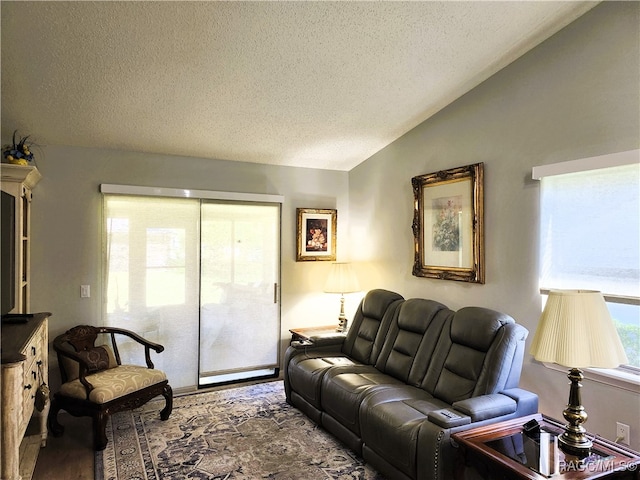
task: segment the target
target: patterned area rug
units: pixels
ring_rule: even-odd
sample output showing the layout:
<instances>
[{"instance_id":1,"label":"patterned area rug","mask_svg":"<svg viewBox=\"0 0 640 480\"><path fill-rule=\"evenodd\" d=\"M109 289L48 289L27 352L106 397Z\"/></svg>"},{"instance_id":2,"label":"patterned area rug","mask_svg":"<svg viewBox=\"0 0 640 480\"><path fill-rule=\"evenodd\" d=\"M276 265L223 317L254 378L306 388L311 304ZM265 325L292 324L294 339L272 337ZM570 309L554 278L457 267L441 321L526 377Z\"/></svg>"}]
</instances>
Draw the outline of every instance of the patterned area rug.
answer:
<instances>
[{"instance_id":1,"label":"patterned area rug","mask_svg":"<svg viewBox=\"0 0 640 480\"><path fill-rule=\"evenodd\" d=\"M108 445L104 451L96 453L96 480L231 479L253 480L258 479L287 480L343 479L384 480L382 476L333 437L312 422L300 412L286 403L282 381L278 381L174 398L173 412L167 421L160 421L159 414L165 400L150 402L142 408L113 415L107 428Z\"/></svg>"}]
</instances>

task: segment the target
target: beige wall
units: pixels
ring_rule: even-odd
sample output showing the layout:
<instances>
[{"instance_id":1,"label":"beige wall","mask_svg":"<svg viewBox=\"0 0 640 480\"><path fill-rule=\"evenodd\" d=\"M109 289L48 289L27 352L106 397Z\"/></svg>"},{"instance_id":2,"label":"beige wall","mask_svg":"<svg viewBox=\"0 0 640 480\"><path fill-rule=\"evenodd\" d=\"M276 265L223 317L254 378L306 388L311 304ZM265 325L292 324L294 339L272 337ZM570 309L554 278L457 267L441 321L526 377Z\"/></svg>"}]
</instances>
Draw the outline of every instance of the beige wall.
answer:
<instances>
[{"instance_id":1,"label":"beige wall","mask_svg":"<svg viewBox=\"0 0 640 480\"><path fill-rule=\"evenodd\" d=\"M530 179L533 166L634 149L640 147L639 102L639 3L602 3L550 39L350 172L350 241L365 287L383 287L395 290L407 297L426 297L440 301L455 309L465 305L479 305L506 312L530 330L529 343L541 311L541 299L538 291L537 250L539 185ZM485 175L486 285L479 285L412 277L411 272L413 257L411 176L484 161ZM640 398L638 394L584 381L583 402L589 415L588 429L608 438L615 438L615 424L618 420L631 425L632 443L637 449L640 445ZM566 374L551 371L537 363L527 353L521 385L540 394L542 412L559 419L569 396Z\"/></svg>"},{"instance_id":2,"label":"beige wall","mask_svg":"<svg viewBox=\"0 0 640 480\"><path fill-rule=\"evenodd\" d=\"M289 329L298 326L338 323L339 298L321 293L323 284L316 279L326 279L330 262L295 262L296 208L336 208L338 212L338 260L345 258L347 244L341 245L342 237L346 237L348 218L348 173L340 172L145 154L100 149L47 146L36 161L43 178L34 191L32 226L33 241L32 252L32 311L51 311L50 330L51 338L80 323L100 325L102 312L102 196L99 192L100 183L199 189L204 190L276 194L285 196L282 213L282 335L281 346L283 351L290 338ZM51 355L51 382L54 389L59 381L56 359ZM91 285L91 298L80 298L80 287L83 283ZM248 345L251 340L250 332L246 332Z\"/></svg>"}]
</instances>

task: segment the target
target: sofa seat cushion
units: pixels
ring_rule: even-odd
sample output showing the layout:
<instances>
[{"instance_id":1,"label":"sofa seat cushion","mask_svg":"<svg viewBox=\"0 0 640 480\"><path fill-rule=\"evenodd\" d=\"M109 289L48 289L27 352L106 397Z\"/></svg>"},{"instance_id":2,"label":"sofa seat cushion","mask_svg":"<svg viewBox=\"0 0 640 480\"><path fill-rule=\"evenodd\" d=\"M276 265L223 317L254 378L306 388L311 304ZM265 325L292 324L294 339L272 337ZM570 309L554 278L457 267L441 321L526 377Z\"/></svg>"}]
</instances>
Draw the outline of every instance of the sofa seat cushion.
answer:
<instances>
[{"instance_id":1,"label":"sofa seat cushion","mask_svg":"<svg viewBox=\"0 0 640 480\"><path fill-rule=\"evenodd\" d=\"M321 409L356 435L360 435L359 418L359 409L364 397L374 389L394 385L404 385L401 381L382 373L372 366L362 365L351 367L333 367L324 375L321 392Z\"/></svg>"},{"instance_id":2,"label":"sofa seat cushion","mask_svg":"<svg viewBox=\"0 0 640 480\"><path fill-rule=\"evenodd\" d=\"M377 392L368 398L360 413L361 437L364 444L373 451L384 458L389 463L409 477L416 478L417 474L417 457L418 435L424 423L428 421L429 412L439 410L449 406L444 402L433 397L425 391L415 388L407 395L408 390L406 386L398 391L400 397L405 396L410 397L398 400L384 401L380 403L368 401L377 396L381 398L393 398L394 388L392 387L382 392Z\"/></svg>"},{"instance_id":3,"label":"sofa seat cushion","mask_svg":"<svg viewBox=\"0 0 640 480\"><path fill-rule=\"evenodd\" d=\"M290 385L293 390L310 404L319 409L321 405L320 400L321 386L322 378L329 368L338 365L355 365L357 364L346 356L336 356L311 358L305 355L298 355L291 360L288 366L288 373Z\"/></svg>"},{"instance_id":4,"label":"sofa seat cushion","mask_svg":"<svg viewBox=\"0 0 640 480\"><path fill-rule=\"evenodd\" d=\"M121 365L117 367L105 370L86 376L87 381L93 385L94 389L90 392L89 399L92 403L102 404L149 386L154 385L163 381L167 380L165 373L159 370L139 366L129 365ZM81 399L87 399L86 389L79 379L75 379L62 385L60 389L60 394L69 397Z\"/></svg>"}]
</instances>

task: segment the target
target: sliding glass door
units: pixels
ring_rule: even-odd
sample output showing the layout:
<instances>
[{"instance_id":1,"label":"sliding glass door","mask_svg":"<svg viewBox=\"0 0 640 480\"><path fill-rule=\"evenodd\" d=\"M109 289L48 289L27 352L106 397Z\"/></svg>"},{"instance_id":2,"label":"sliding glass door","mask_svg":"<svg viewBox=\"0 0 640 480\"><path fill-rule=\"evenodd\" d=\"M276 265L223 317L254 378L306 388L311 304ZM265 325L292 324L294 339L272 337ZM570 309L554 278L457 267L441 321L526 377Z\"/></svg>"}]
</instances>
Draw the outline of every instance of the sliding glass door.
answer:
<instances>
[{"instance_id":1,"label":"sliding glass door","mask_svg":"<svg viewBox=\"0 0 640 480\"><path fill-rule=\"evenodd\" d=\"M276 374L278 366L280 331L280 314L278 293L280 254L280 204L121 195L105 195L105 305L104 324L129 329L165 347L165 351L152 357L157 368L166 372L173 387L179 391L210 384ZM132 342L121 347L123 363L144 363L144 351Z\"/></svg>"},{"instance_id":2,"label":"sliding glass door","mask_svg":"<svg viewBox=\"0 0 640 480\"><path fill-rule=\"evenodd\" d=\"M201 217L201 260L200 343L199 381L201 385L231 381L244 378L277 374L278 365L278 348L280 335L278 291L279 277L279 226L280 210L279 205L262 205L219 202L207 202L202 204Z\"/></svg>"}]
</instances>

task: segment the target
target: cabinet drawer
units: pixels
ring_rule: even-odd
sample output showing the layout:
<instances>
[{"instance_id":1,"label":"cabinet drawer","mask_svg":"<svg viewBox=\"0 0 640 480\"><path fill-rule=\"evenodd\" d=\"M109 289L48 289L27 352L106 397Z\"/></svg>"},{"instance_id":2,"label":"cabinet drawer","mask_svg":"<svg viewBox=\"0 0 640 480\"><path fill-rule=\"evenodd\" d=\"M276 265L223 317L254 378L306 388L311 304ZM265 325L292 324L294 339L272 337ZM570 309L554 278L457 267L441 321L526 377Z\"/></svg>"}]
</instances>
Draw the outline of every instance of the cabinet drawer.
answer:
<instances>
[{"instance_id":1,"label":"cabinet drawer","mask_svg":"<svg viewBox=\"0 0 640 480\"><path fill-rule=\"evenodd\" d=\"M42 347L41 336L38 329L38 333L32 337L31 341L27 345L22 352L26 357L25 364L28 365L32 364L35 360L41 356Z\"/></svg>"},{"instance_id":2,"label":"cabinet drawer","mask_svg":"<svg viewBox=\"0 0 640 480\"><path fill-rule=\"evenodd\" d=\"M22 416L20 426L20 431L23 436L25 432L30 420L33 413L35 401L35 384L32 383L30 389L26 388L28 384L26 384L23 393L22 412Z\"/></svg>"},{"instance_id":3,"label":"cabinet drawer","mask_svg":"<svg viewBox=\"0 0 640 480\"><path fill-rule=\"evenodd\" d=\"M23 390L25 401L29 398L35 398L35 391L39 385L38 376L38 364L41 360L35 360L29 365L25 365L23 370L24 378L24 390Z\"/></svg>"},{"instance_id":4,"label":"cabinet drawer","mask_svg":"<svg viewBox=\"0 0 640 480\"><path fill-rule=\"evenodd\" d=\"M46 322L35 331L30 340L21 352L25 355L26 359L23 363L23 373L22 414L19 418L22 432L26 429L34 410L35 396L36 391L40 383L45 380L41 377L44 375L45 355L47 355L46 335Z\"/></svg>"}]
</instances>

